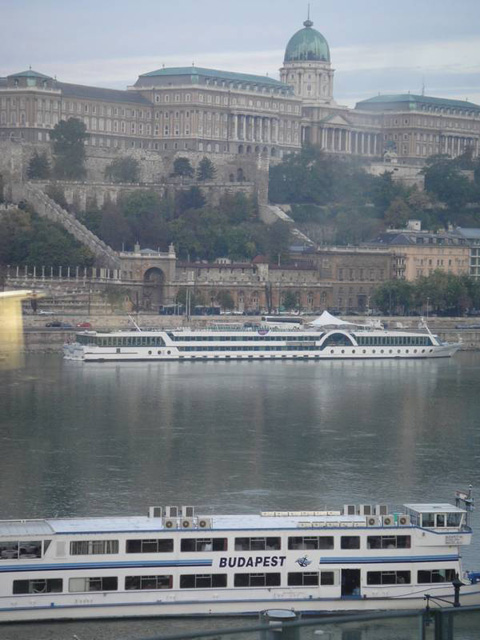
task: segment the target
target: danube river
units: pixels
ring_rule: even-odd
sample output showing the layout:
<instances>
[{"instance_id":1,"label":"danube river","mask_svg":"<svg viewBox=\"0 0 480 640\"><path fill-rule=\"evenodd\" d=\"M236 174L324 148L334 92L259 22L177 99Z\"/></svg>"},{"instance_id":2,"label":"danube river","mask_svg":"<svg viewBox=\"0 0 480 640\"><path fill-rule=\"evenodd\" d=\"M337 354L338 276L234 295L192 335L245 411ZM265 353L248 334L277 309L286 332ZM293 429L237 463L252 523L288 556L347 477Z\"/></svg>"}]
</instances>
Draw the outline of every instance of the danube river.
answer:
<instances>
[{"instance_id":1,"label":"danube river","mask_svg":"<svg viewBox=\"0 0 480 640\"><path fill-rule=\"evenodd\" d=\"M202 513L335 508L347 503L388 503L394 506L406 502L452 501L454 490L472 483L480 495L480 353L463 352L451 359L425 361L185 363L150 363L88 364L65 362L57 355L29 355L22 371L0 373L0 433L1 517L5 519L50 516L146 514L150 505L195 505ZM67 623L39 625L34 634L31 625L15 625L2 628L2 638L16 640L73 638L86 639L134 638L179 630L179 625L158 621ZM480 569L480 510L472 518L478 536L464 554L464 567Z\"/></svg>"}]
</instances>

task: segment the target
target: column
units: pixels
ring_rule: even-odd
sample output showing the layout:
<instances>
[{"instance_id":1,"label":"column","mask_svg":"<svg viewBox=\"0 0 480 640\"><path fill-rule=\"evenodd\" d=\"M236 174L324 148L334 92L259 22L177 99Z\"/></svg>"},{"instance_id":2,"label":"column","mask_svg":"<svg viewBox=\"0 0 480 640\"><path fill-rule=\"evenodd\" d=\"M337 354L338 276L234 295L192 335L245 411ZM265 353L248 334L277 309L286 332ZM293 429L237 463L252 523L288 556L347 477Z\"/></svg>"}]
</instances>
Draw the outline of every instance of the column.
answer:
<instances>
[{"instance_id":1,"label":"column","mask_svg":"<svg viewBox=\"0 0 480 640\"><path fill-rule=\"evenodd\" d=\"M264 138L263 121L263 117L258 117L258 122L259 136L259 140L260 142L264 142Z\"/></svg>"},{"instance_id":2,"label":"column","mask_svg":"<svg viewBox=\"0 0 480 640\"><path fill-rule=\"evenodd\" d=\"M235 141L238 139L237 136L237 118L236 114L232 114L231 117L231 129L230 127L231 135L231 139Z\"/></svg>"},{"instance_id":3,"label":"column","mask_svg":"<svg viewBox=\"0 0 480 640\"><path fill-rule=\"evenodd\" d=\"M267 143L271 143L271 119L269 118L267 118L265 122L266 128L266 141Z\"/></svg>"}]
</instances>

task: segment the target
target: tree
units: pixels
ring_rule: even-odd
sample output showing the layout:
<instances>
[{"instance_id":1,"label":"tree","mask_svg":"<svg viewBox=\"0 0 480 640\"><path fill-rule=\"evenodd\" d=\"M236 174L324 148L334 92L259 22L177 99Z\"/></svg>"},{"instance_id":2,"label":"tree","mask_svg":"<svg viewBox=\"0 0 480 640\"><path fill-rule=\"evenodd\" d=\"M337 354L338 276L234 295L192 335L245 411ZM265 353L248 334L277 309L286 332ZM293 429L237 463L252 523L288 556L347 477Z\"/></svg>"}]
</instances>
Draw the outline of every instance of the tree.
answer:
<instances>
[{"instance_id":1,"label":"tree","mask_svg":"<svg viewBox=\"0 0 480 640\"><path fill-rule=\"evenodd\" d=\"M49 161L46 152L38 153L36 150L33 155L30 159L27 169L27 177L30 179L40 179L45 180L50 178L51 172L50 162Z\"/></svg>"},{"instance_id":2,"label":"tree","mask_svg":"<svg viewBox=\"0 0 480 640\"><path fill-rule=\"evenodd\" d=\"M140 179L140 164L138 160L130 156L125 156L127 157L118 158L112 161L105 169L105 178L111 180L112 182L127 183L138 183Z\"/></svg>"},{"instance_id":3,"label":"tree","mask_svg":"<svg viewBox=\"0 0 480 640\"><path fill-rule=\"evenodd\" d=\"M402 198L396 198L388 207L385 213L385 223L392 228L404 228L411 216L411 211L407 203Z\"/></svg>"},{"instance_id":4,"label":"tree","mask_svg":"<svg viewBox=\"0 0 480 640\"><path fill-rule=\"evenodd\" d=\"M216 174L216 170L214 165L208 157L204 156L200 162L197 168L197 181L204 181L213 180Z\"/></svg>"},{"instance_id":5,"label":"tree","mask_svg":"<svg viewBox=\"0 0 480 640\"><path fill-rule=\"evenodd\" d=\"M175 159L173 166L173 171L172 176L180 176L184 177L193 178L195 174L194 170L191 164L189 159L185 157L180 157Z\"/></svg>"},{"instance_id":6,"label":"tree","mask_svg":"<svg viewBox=\"0 0 480 640\"><path fill-rule=\"evenodd\" d=\"M222 310L233 310L235 307L235 303L230 291L226 290L220 290L216 296L216 300Z\"/></svg>"},{"instance_id":7,"label":"tree","mask_svg":"<svg viewBox=\"0 0 480 640\"><path fill-rule=\"evenodd\" d=\"M177 205L179 212L182 213L190 209L200 209L204 207L206 203L206 201L200 188L196 186L192 186L191 188L186 191L182 191L178 194Z\"/></svg>"},{"instance_id":8,"label":"tree","mask_svg":"<svg viewBox=\"0 0 480 640\"><path fill-rule=\"evenodd\" d=\"M70 118L66 121L62 119L53 129L50 135L53 144L53 148L55 156L54 171L55 176L60 179L81 179L86 175L85 162L85 150L84 145L87 137L86 130L86 126L81 120L74 118Z\"/></svg>"},{"instance_id":9,"label":"tree","mask_svg":"<svg viewBox=\"0 0 480 640\"><path fill-rule=\"evenodd\" d=\"M473 187L468 178L461 174L459 169L455 162L447 157L443 156L433 156L427 160L427 166L421 172L425 177L425 189L446 205L450 209L459 209L469 202L473 195Z\"/></svg>"},{"instance_id":10,"label":"tree","mask_svg":"<svg viewBox=\"0 0 480 640\"><path fill-rule=\"evenodd\" d=\"M396 313L407 313L411 306L413 301L414 289L414 285L408 281L400 280L392 280L384 283L377 288L374 293L371 302L383 312L391 314Z\"/></svg>"},{"instance_id":11,"label":"tree","mask_svg":"<svg viewBox=\"0 0 480 640\"><path fill-rule=\"evenodd\" d=\"M65 210L68 210L68 205L63 188L57 183L46 185L45 194Z\"/></svg>"},{"instance_id":12,"label":"tree","mask_svg":"<svg viewBox=\"0 0 480 640\"><path fill-rule=\"evenodd\" d=\"M288 291L284 294L283 299L283 305L286 310L291 310L297 308L298 304L297 303L297 299L295 295L292 291Z\"/></svg>"}]
</instances>

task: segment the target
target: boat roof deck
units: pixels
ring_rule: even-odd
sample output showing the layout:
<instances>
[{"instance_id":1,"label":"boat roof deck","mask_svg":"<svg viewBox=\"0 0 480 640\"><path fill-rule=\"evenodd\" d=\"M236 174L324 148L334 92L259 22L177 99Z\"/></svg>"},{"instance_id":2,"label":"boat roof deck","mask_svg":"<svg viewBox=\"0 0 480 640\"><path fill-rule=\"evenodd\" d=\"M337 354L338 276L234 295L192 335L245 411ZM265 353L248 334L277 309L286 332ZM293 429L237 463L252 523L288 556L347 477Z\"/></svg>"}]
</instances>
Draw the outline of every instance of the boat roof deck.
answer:
<instances>
[{"instance_id":1,"label":"boat roof deck","mask_svg":"<svg viewBox=\"0 0 480 640\"><path fill-rule=\"evenodd\" d=\"M162 518L153 518L144 516L134 517L109 517L35 520L29 521L0 521L0 537L63 534L95 534L115 532L156 532L166 530ZM199 519L206 518L212 519L214 529L235 530L243 530L260 529L271 530L289 528L301 530L299 522L318 522L333 526L360 526L365 524L365 516L338 515L330 516L267 516L247 514L248 515L217 515L195 516ZM198 533L204 532L195 528L184 530ZM208 529L204 534L208 536Z\"/></svg>"},{"instance_id":2,"label":"boat roof deck","mask_svg":"<svg viewBox=\"0 0 480 640\"><path fill-rule=\"evenodd\" d=\"M448 503L417 503L413 504L404 504L405 508L420 513L464 513L466 509L463 509Z\"/></svg>"}]
</instances>

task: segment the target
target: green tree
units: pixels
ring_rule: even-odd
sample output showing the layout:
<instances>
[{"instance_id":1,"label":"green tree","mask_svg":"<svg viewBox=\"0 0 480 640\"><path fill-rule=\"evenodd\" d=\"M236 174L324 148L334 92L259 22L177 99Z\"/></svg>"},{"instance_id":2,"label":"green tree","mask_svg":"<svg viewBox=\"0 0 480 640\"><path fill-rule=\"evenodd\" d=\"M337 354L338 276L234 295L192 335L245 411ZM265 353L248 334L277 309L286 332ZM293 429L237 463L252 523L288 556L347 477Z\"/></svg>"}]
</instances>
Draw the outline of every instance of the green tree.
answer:
<instances>
[{"instance_id":1,"label":"green tree","mask_svg":"<svg viewBox=\"0 0 480 640\"><path fill-rule=\"evenodd\" d=\"M412 307L414 296L414 285L408 281L400 280L391 280L384 283L376 288L371 300L372 304L383 312L391 314L398 313L403 314L408 312Z\"/></svg>"},{"instance_id":2,"label":"green tree","mask_svg":"<svg viewBox=\"0 0 480 640\"><path fill-rule=\"evenodd\" d=\"M197 171L196 176L198 181L206 181L213 180L216 175L216 170L214 165L212 161L208 157L204 156L197 167Z\"/></svg>"},{"instance_id":3,"label":"green tree","mask_svg":"<svg viewBox=\"0 0 480 640\"><path fill-rule=\"evenodd\" d=\"M283 305L286 310L292 310L297 308L298 306L297 299L295 295L292 291L287 291L283 296Z\"/></svg>"},{"instance_id":4,"label":"green tree","mask_svg":"<svg viewBox=\"0 0 480 640\"><path fill-rule=\"evenodd\" d=\"M455 162L448 158L443 156L433 156L427 160L427 164L422 171L425 177L425 189L440 201L444 203L451 210L462 208L468 202L473 198L473 187L468 178L461 174L459 169Z\"/></svg>"},{"instance_id":5,"label":"green tree","mask_svg":"<svg viewBox=\"0 0 480 640\"><path fill-rule=\"evenodd\" d=\"M404 228L411 216L411 210L407 203L401 198L398 197L391 202L385 213L385 223L392 228Z\"/></svg>"},{"instance_id":6,"label":"green tree","mask_svg":"<svg viewBox=\"0 0 480 640\"><path fill-rule=\"evenodd\" d=\"M53 129L50 134L51 139L53 142L53 150L55 155L54 170L55 177L62 179L81 179L86 176L85 161L85 149L84 145L87 137L85 124L81 120L74 118L70 118L66 121L62 119Z\"/></svg>"},{"instance_id":7,"label":"green tree","mask_svg":"<svg viewBox=\"0 0 480 640\"><path fill-rule=\"evenodd\" d=\"M174 160L173 166L173 171L172 176L180 176L184 177L193 178L195 174L195 172L191 164L189 159L185 157L179 157Z\"/></svg>"},{"instance_id":8,"label":"green tree","mask_svg":"<svg viewBox=\"0 0 480 640\"><path fill-rule=\"evenodd\" d=\"M200 188L196 186L193 186L186 191L182 191L178 194L177 201L177 208L180 213L184 212L191 209L200 209L204 207L206 203L206 201Z\"/></svg>"},{"instance_id":9,"label":"green tree","mask_svg":"<svg viewBox=\"0 0 480 640\"><path fill-rule=\"evenodd\" d=\"M231 291L225 290L220 290L216 296L216 300L222 310L233 310L235 307L235 303L233 297L230 292Z\"/></svg>"},{"instance_id":10,"label":"green tree","mask_svg":"<svg viewBox=\"0 0 480 640\"><path fill-rule=\"evenodd\" d=\"M138 183L140 179L140 164L138 160L130 156L125 156L127 157L118 158L112 161L105 169L105 179L118 183Z\"/></svg>"},{"instance_id":11,"label":"green tree","mask_svg":"<svg viewBox=\"0 0 480 640\"><path fill-rule=\"evenodd\" d=\"M34 153L30 159L27 169L27 177L30 179L37 179L46 180L50 178L51 174L51 170L50 163L47 156L46 152L39 153L35 150Z\"/></svg>"}]
</instances>

